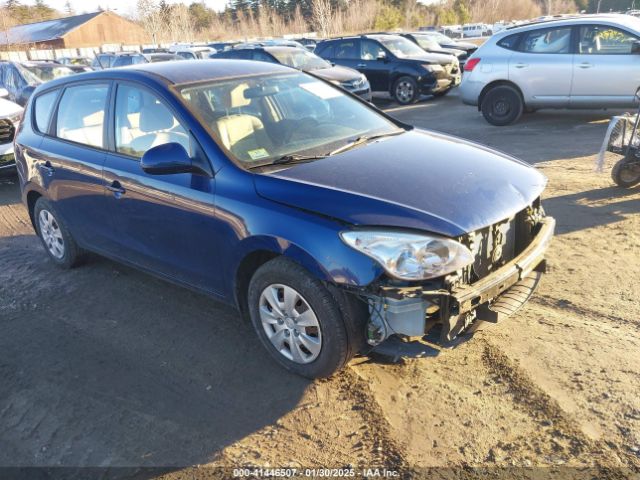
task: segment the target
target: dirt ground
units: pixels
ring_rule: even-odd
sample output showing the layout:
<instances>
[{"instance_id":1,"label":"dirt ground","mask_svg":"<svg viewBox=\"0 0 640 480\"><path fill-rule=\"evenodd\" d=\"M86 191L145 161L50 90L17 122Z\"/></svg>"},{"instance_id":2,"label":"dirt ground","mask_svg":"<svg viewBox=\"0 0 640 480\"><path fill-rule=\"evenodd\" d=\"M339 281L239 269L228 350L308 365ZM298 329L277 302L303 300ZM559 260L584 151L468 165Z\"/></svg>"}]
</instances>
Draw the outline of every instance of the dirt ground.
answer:
<instances>
[{"instance_id":1,"label":"dirt ground","mask_svg":"<svg viewBox=\"0 0 640 480\"><path fill-rule=\"evenodd\" d=\"M157 466L170 468L167 478L191 478L208 470L188 466L338 467L389 466L411 477L449 478L509 472L509 478L535 473L547 478L637 478L640 467L640 188L624 191L614 187L608 174L594 174L593 163L612 112L540 112L525 116L519 124L503 128L490 127L473 108L462 106L455 96L403 108L381 102L390 113L407 122L485 143L535 164L549 177L545 208L559 223L549 257L550 269L534 299L518 315L448 349L427 348L422 356L395 365L360 357L331 380L309 382L284 372L269 359L251 330L235 312L201 296L98 257L83 267L64 273L50 264L32 231L14 178L0 178L0 466Z\"/></svg>"}]
</instances>

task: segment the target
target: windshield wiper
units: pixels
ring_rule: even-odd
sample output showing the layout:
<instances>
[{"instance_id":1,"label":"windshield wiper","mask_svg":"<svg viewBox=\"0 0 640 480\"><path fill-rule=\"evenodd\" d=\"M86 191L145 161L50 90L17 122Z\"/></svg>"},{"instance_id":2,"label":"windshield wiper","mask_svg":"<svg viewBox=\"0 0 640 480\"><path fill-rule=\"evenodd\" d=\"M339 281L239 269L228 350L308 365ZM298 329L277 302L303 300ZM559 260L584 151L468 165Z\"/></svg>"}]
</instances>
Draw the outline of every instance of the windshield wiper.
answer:
<instances>
[{"instance_id":1,"label":"windshield wiper","mask_svg":"<svg viewBox=\"0 0 640 480\"><path fill-rule=\"evenodd\" d=\"M399 129L394 131L371 135L363 135L357 138L343 146L329 153L330 156L338 154L374 140L385 137L398 135L406 132L404 129Z\"/></svg>"},{"instance_id":2,"label":"windshield wiper","mask_svg":"<svg viewBox=\"0 0 640 480\"><path fill-rule=\"evenodd\" d=\"M292 154L288 154L274 160L275 161L250 166L249 169L255 169L263 167L268 167L274 165L287 165L299 163L303 163L314 160L326 158L328 155L308 155Z\"/></svg>"}]
</instances>

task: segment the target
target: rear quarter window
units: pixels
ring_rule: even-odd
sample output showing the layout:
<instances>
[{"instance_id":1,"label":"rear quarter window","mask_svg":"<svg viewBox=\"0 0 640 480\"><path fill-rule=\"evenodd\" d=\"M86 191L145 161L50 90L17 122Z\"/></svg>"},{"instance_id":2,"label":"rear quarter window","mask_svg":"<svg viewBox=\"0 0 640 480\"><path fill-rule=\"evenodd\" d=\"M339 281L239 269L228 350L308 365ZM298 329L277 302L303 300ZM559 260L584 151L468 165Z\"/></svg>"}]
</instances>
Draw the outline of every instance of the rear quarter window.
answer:
<instances>
[{"instance_id":1,"label":"rear quarter window","mask_svg":"<svg viewBox=\"0 0 640 480\"><path fill-rule=\"evenodd\" d=\"M520 38L520 34L513 34L502 39L498 41L497 45L503 48L510 50L517 50Z\"/></svg>"},{"instance_id":2,"label":"rear quarter window","mask_svg":"<svg viewBox=\"0 0 640 480\"><path fill-rule=\"evenodd\" d=\"M34 110L33 108L36 130L41 133L47 133L55 101L60 90L53 90L55 91L48 92L38 96L34 101Z\"/></svg>"}]
</instances>

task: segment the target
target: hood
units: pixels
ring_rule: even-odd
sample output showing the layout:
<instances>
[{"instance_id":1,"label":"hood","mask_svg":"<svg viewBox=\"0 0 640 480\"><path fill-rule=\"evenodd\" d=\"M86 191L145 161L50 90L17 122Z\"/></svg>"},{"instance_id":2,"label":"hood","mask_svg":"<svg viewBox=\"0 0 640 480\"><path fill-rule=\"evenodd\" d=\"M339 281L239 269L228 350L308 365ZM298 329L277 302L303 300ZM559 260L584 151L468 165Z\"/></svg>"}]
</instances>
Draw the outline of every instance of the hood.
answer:
<instances>
[{"instance_id":1,"label":"hood","mask_svg":"<svg viewBox=\"0 0 640 480\"><path fill-rule=\"evenodd\" d=\"M473 143L439 134L418 130L380 140L334 156L271 173L254 175L257 194L270 200L337 219L349 224L417 229L454 237L470 232L508 218L523 209L538 197L546 185L546 178L532 167L513 158Z\"/></svg>"},{"instance_id":2,"label":"hood","mask_svg":"<svg viewBox=\"0 0 640 480\"><path fill-rule=\"evenodd\" d=\"M451 45L447 44L448 45L441 44L441 46L448 48L459 49L467 51L474 50L478 49L478 45L468 42L457 42Z\"/></svg>"},{"instance_id":3,"label":"hood","mask_svg":"<svg viewBox=\"0 0 640 480\"><path fill-rule=\"evenodd\" d=\"M22 112L23 111L23 107L11 101L4 98L0 98L0 118L12 117Z\"/></svg>"},{"instance_id":4,"label":"hood","mask_svg":"<svg viewBox=\"0 0 640 480\"><path fill-rule=\"evenodd\" d=\"M409 57L399 58L400 61L420 62L433 64L448 65L452 63L454 59L451 55L447 54L435 53L426 53Z\"/></svg>"},{"instance_id":5,"label":"hood","mask_svg":"<svg viewBox=\"0 0 640 480\"><path fill-rule=\"evenodd\" d=\"M329 81L334 82L346 82L357 79L361 78L361 73L353 69L347 67L339 66L332 66L332 67L313 70L310 72L315 75Z\"/></svg>"}]
</instances>

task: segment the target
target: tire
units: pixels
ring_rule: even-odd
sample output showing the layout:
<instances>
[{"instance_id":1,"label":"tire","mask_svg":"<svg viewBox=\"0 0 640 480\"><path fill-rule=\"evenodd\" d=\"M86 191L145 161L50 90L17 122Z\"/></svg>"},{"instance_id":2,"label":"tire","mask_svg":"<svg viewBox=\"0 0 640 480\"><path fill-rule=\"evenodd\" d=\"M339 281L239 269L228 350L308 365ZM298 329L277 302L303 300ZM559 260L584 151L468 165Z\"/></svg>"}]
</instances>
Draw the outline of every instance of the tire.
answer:
<instances>
[{"instance_id":1,"label":"tire","mask_svg":"<svg viewBox=\"0 0 640 480\"><path fill-rule=\"evenodd\" d=\"M418 100L419 96L418 86L416 80L409 76L402 76L394 82L392 90L392 95L398 104L407 105L415 103Z\"/></svg>"},{"instance_id":2,"label":"tire","mask_svg":"<svg viewBox=\"0 0 640 480\"><path fill-rule=\"evenodd\" d=\"M312 379L328 377L344 367L355 354L358 347L358 340L350 339L349 330L345 324L345 316L341 312L341 303L337 301L325 284L311 275L299 265L283 257L278 257L266 263L257 270L250 281L248 293L248 309L253 326L262 344L276 361L287 370L304 377ZM364 341L364 328L358 334ZM287 302L294 307L287 309Z\"/></svg>"},{"instance_id":3,"label":"tire","mask_svg":"<svg viewBox=\"0 0 640 480\"><path fill-rule=\"evenodd\" d=\"M524 109L524 103L520 94L515 88L507 85L501 85L492 88L485 94L481 104L481 110L486 121L495 126L504 126L512 124L519 120L523 113Z\"/></svg>"},{"instance_id":4,"label":"tire","mask_svg":"<svg viewBox=\"0 0 640 480\"><path fill-rule=\"evenodd\" d=\"M614 182L619 186L623 188L630 188L640 183L640 159L633 154L629 154L615 164L612 170L611 175Z\"/></svg>"},{"instance_id":5,"label":"tire","mask_svg":"<svg viewBox=\"0 0 640 480\"><path fill-rule=\"evenodd\" d=\"M50 259L57 265L62 268L67 269L75 267L80 262L82 253L65 224L49 201L41 196L36 202L34 209L34 221L37 235L40 239Z\"/></svg>"}]
</instances>

